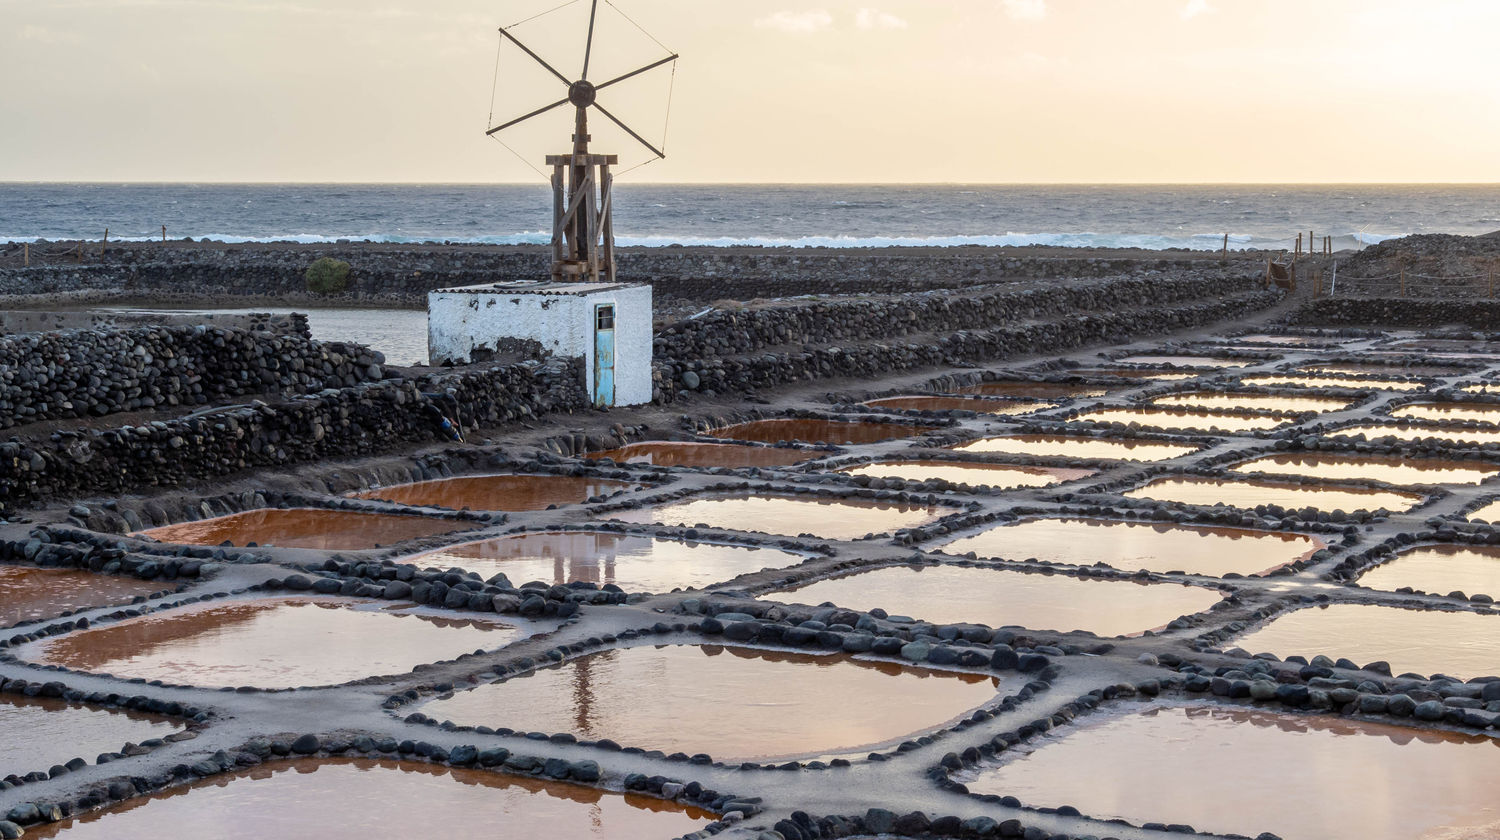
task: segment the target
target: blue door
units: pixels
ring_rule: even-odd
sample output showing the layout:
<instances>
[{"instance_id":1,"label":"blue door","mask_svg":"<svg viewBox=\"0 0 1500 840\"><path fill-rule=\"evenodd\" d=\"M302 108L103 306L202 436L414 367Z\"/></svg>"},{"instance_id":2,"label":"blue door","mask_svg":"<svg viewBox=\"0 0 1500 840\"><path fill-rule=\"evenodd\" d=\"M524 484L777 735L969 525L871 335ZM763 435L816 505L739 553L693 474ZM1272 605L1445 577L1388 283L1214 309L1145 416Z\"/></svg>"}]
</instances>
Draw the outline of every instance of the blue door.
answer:
<instances>
[{"instance_id":1,"label":"blue door","mask_svg":"<svg viewBox=\"0 0 1500 840\"><path fill-rule=\"evenodd\" d=\"M615 364L615 337L614 322L615 310L614 305L596 305L595 310L595 336L593 401L596 406L605 407L613 406L615 402L614 372Z\"/></svg>"}]
</instances>

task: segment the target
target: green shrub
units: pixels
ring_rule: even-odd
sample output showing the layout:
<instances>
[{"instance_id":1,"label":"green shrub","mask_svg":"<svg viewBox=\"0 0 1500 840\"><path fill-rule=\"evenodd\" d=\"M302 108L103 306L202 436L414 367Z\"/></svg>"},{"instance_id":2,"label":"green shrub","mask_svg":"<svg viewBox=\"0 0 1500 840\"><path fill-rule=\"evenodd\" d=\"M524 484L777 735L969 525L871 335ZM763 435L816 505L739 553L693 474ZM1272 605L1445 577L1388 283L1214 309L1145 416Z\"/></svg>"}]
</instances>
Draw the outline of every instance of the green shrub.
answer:
<instances>
[{"instance_id":1,"label":"green shrub","mask_svg":"<svg viewBox=\"0 0 1500 840\"><path fill-rule=\"evenodd\" d=\"M334 294L346 291L349 285L351 266L346 262L327 257L323 257L312 263L305 273L306 289L317 294Z\"/></svg>"}]
</instances>

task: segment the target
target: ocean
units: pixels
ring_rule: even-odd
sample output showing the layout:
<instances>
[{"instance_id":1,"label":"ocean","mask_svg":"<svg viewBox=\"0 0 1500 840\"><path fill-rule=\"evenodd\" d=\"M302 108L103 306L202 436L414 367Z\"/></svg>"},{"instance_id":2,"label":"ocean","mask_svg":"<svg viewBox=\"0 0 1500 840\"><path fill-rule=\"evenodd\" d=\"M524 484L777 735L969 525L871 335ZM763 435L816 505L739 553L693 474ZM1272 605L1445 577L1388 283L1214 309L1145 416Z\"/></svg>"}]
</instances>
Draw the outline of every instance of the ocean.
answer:
<instances>
[{"instance_id":1,"label":"ocean","mask_svg":"<svg viewBox=\"0 0 1500 840\"><path fill-rule=\"evenodd\" d=\"M1500 229L1500 185L1083 186L833 185L663 185L620 182L616 198L617 243L627 246L816 246L839 247L1003 245L1219 249L1227 232L1231 249L1290 248L1299 231L1334 236L1335 249L1355 248L1411 233L1483 234ZM152 184L0 183L0 242L101 238L107 227L111 239L158 239L165 224L168 237L240 242L286 240L311 243L344 240L406 243L431 242L529 244L546 242L552 201L545 185Z\"/></svg>"}]
</instances>

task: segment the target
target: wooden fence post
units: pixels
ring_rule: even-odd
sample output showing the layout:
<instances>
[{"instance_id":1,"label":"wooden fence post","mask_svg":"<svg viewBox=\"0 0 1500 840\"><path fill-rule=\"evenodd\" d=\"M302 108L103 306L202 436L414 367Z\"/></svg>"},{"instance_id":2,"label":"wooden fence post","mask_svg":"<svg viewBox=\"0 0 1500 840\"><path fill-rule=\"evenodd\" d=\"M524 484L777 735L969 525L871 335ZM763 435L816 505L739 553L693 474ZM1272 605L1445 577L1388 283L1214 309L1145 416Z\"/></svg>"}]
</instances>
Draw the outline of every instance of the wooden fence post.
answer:
<instances>
[{"instance_id":1,"label":"wooden fence post","mask_svg":"<svg viewBox=\"0 0 1500 840\"><path fill-rule=\"evenodd\" d=\"M1404 265L1400 270L1399 290L1398 297L1404 298L1406 294L1406 271Z\"/></svg>"},{"instance_id":2,"label":"wooden fence post","mask_svg":"<svg viewBox=\"0 0 1500 840\"><path fill-rule=\"evenodd\" d=\"M29 267L29 251L30 247L29 243L23 243L23 265Z\"/></svg>"},{"instance_id":3,"label":"wooden fence post","mask_svg":"<svg viewBox=\"0 0 1500 840\"><path fill-rule=\"evenodd\" d=\"M101 242L100 255L104 255L107 246L109 229L105 227L103 238Z\"/></svg>"},{"instance_id":4,"label":"wooden fence post","mask_svg":"<svg viewBox=\"0 0 1500 840\"><path fill-rule=\"evenodd\" d=\"M1225 232L1223 240L1223 245L1221 253L1221 261L1227 261L1227 249L1229 238L1229 234Z\"/></svg>"},{"instance_id":5,"label":"wooden fence post","mask_svg":"<svg viewBox=\"0 0 1500 840\"><path fill-rule=\"evenodd\" d=\"M166 226L162 224L161 228L162 234L162 242L165 243L166 241Z\"/></svg>"}]
</instances>

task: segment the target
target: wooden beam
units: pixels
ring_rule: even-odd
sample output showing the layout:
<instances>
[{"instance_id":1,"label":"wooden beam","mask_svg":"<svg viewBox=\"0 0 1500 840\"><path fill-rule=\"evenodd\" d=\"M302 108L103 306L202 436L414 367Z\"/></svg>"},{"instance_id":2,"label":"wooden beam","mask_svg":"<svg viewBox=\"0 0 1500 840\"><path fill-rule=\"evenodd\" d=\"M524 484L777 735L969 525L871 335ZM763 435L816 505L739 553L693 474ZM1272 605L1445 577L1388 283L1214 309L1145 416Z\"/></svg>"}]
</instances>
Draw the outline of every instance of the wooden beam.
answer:
<instances>
[{"instance_id":1,"label":"wooden beam","mask_svg":"<svg viewBox=\"0 0 1500 840\"><path fill-rule=\"evenodd\" d=\"M602 165L601 169L602 187L601 218L602 242L606 273L605 281L613 283L616 276L612 206L612 198L613 176L609 169L608 165Z\"/></svg>"},{"instance_id":2,"label":"wooden beam","mask_svg":"<svg viewBox=\"0 0 1500 840\"><path fill-rule=\"evenodd\" d=\"M599 234L598 217L599 209L595 200L595 170L592 166L587 171L579 195L586 197L585 205L586 211L585 221L589 239L589 245L587 254L589 274L592 281L598 282L599 265L598 232Z\"/></svg>"}]
</instances>

